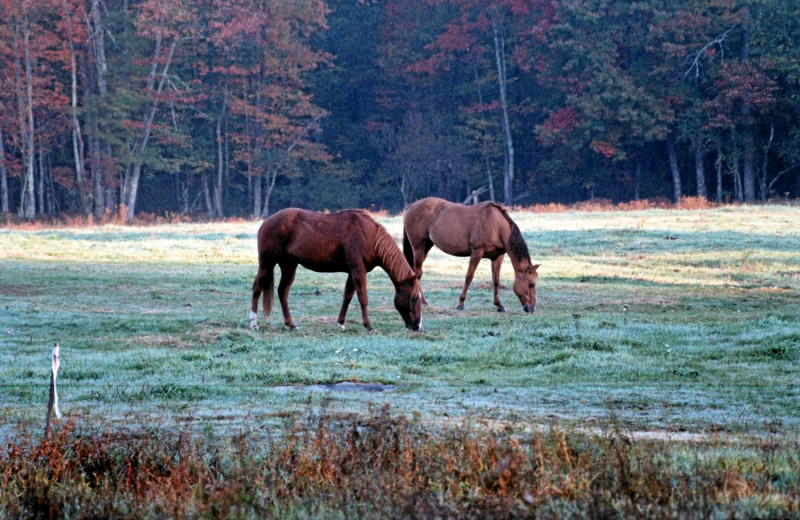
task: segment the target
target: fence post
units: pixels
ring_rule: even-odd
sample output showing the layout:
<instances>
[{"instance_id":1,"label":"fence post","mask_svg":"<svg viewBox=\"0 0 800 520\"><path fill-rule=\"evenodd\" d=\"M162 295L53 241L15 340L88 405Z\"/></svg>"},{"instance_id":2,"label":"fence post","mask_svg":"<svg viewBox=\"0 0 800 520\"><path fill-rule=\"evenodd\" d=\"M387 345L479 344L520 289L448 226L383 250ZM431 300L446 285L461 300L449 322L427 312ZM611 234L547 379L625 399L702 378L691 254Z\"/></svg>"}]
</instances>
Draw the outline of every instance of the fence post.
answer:
<instances>
[{"instance_id":1,"label":"fence post","mask_svg":"<svg viewBox=\"0 0 800 520\"><path fill-rule=\"evenodd\" d=\"M50 379L49 396L46 420L45 435L47 437L49 436L52 413L55 412L56 418L60 419L61 415L58 404L58 396L56 383L57 381L57 375L60 365L60 347L58 342L56 342L53 347L51 359L51 370Z\"/></svg>"}]
</instances>

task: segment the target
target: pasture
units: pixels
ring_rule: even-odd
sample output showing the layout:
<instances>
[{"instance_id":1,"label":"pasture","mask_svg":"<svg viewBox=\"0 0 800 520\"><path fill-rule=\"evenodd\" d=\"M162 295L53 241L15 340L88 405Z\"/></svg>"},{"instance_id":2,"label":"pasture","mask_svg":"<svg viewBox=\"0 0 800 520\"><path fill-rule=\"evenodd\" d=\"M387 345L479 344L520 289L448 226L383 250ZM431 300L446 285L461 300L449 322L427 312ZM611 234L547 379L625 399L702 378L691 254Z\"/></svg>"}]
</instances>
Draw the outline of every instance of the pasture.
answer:
<instances>
[{"instance_id":1,"label":"pasture","mask_svg":"<svg viewBox=\"0 0 800 520\"><path fill-rule=\"evenodd\" d=\"M428 432L445 432L468 425L482 432L512 431L521 438L557 428L581 436L601 435L612 430L635 442L656 442L665 449L707 454L725 451L732 461L768 444L783 454L780 465L798 505L798 439L800 424L800 207L775 205L694 210L655 210L620 212L512 213L539 268L537 312L525 315L510 288L514 276L508 259L503 265L501 299L509 312L498 314L492 304L490 262L482 261L467 297L465 311L455 311L468 260L430 251L422 282L429 305L423 309L423 333L408 332L392 304L393 287L380 268L368 275L369 314L376 333L369 336L360 324L358 302L352 301L344 333L335 326L346 275L320 274L300 268L288 300L298 331L283 326L278 300L268 321L259 311L259 331L247 329L251 288L257 267L255 237L259 222L159 225L144 227L0 228L0 438L5 443L43 429L52 343L61 344L60 398L63 415L83 432L106 431L129 432L186 431L223 440L242 436L259 441L324 417L334 421L366 421L382 409L394 416L408 416ZM377 217L400 244L402 216Z\"/></svg>"}]
</instances>

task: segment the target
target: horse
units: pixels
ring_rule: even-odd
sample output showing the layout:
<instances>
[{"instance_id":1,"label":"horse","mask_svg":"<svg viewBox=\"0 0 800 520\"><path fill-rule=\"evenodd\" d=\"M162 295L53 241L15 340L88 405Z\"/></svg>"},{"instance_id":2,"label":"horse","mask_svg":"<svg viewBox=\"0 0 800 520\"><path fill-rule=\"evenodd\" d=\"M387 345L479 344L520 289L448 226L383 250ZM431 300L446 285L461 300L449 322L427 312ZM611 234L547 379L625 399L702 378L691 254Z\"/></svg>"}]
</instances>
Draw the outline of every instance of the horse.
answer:
<instances>
[{"instance_id":1,"label":"horse","mask_svg":"<svg viewBox=\"0 0 800 520\"><path fill-rule=\"evenodd\" d=\"M501 266L506 252L510 258L515 274L513 289L526 313L534 313L536 306L536 288L539 264L533 264L526 244L519 228L504 208L494 202L484 202L470 206L449 202L440 198L430 197L418 201L408 206L404 216L403 251L407 260L414 270L418 281L422 275L422 266L431 248L435 245L445 253L456 256L469 256L470 260L464 286L459 298L458 310L464 310L465 298L476 269L481 259L489 258L491 262L494 297L493 302L499 312L506 312L499 298L499 286Z\"/></svg>"},{"instance_id":2,"label":"horse","mask_svg":"<svg viewBox=\"0 0 800 520\"><path fill-rule=\"evenodd\" d=\"M274 296L274 267L279 264L281 271L278 293L285 325L292 330L296 329L288 308L288 294L295 277L297 266L301 265L310 270L323 273L344 272L348 274L338 321L339 329L344 330L346 312L355 291L361 308L363 326L372 334L373 330L368 317L367 273L379 266L385 270L395 286L394 305L408 328L417 331L421 324L421 287L419 281L397 245L383 226L361 210L348 210L333 214L326 214L294 208L287 208L272 215L261 224L257 237L258 249L258 271L253 284L250 329L257 330L258 299L263 293L263 309L266 318L271 313Z\"/></svg>"}]
</instances>

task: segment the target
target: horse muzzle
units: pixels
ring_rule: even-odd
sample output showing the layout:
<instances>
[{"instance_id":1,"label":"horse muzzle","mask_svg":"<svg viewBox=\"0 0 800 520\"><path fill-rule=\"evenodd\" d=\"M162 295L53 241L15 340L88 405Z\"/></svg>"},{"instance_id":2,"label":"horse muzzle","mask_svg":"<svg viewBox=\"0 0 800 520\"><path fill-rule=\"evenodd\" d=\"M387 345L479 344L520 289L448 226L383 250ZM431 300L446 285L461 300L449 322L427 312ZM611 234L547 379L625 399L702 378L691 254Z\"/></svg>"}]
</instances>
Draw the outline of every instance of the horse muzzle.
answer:
<instances>
[{"instance_id":1,"label":"horse muzzle","mask_svg":"<svg viewBox=\"0 0 800 520\"><path fill-rule=\"evenodd\" d=\"M421 329L421 319L417 321L416 322L407 324L406 328L413 331L420 331Z\"/></svg>"},{"instance_id":2,"label":"horse muzzle","mask_svg":"<svg viewBox=\"0 0 800 520\"><path fill-rule=\"evenodd\" d=\"M531 313L535 312L535 306L531 306L530 304L525 304L523 307L524 312L527 313Z\"/></svg>"}]
</instances>

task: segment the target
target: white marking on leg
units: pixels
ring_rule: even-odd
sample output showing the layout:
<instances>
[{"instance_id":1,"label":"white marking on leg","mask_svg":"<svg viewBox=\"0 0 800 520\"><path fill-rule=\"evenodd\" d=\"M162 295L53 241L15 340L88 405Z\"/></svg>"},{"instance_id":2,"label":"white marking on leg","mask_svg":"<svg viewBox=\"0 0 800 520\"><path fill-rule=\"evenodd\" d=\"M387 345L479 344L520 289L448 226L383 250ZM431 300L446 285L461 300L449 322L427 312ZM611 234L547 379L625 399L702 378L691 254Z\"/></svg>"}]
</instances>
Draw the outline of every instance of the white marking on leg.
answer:
<instances>
[{"instance_id":1,"label":"white marking on leg","mask_svg":"<svg viewBox=\"0 0 800 520\"><path fill-rule=\"evenodd\" d=\"M345 326L342 324L338 324L338 327L340 331L344 332L345 330Z\"/></svg>"},{"instance_id":2,"label":"white marking on leg","mask_svg":"<svg viewBox=\"0 0 800 520\"><path fill-rule=\"evenodd\" d=\"M257 313L251 310L250 313L250 329L253 330L258 330L257 319Z\"/></svg>"}]
</instances>

